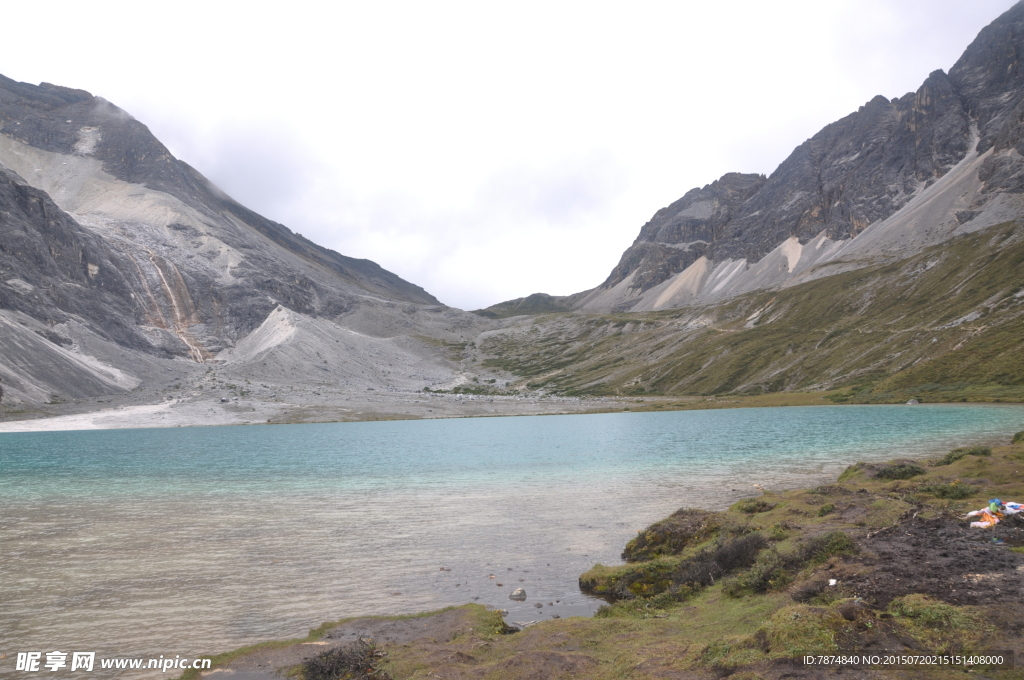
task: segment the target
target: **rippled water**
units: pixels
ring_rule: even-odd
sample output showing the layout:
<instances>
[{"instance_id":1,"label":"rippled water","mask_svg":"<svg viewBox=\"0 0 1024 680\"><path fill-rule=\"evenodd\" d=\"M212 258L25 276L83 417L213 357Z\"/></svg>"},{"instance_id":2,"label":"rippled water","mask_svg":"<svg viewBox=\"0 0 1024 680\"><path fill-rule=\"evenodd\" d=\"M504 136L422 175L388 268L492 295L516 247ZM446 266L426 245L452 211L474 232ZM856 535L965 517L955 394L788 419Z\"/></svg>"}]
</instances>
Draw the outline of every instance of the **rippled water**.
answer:
<instances>
[{"instance_id":1,"label":"rippled water","mask_svg":"<svg viewBox=\"0 0 1024 680\"><path fill-rule=\"evenodd\" d=\"M201 655L268 639L301 635L323 621L352 615L414 612L473 600L510 610L511 621L590 613L600 603L577 592L576 577L595 562L616 563L623 544L640 528L684 505L718 508L752 492L751 485L791 486L832 477L852 461L931 454L961 444L1005 438L1024 427L1024 408L956 405L788 408L333 424L0 434L0 654L0 673L13 672L13 652L72 649L113 656ZM530 596L524 605L507 600L508 592L521 585Z\"/></svg>"}]
</instances>

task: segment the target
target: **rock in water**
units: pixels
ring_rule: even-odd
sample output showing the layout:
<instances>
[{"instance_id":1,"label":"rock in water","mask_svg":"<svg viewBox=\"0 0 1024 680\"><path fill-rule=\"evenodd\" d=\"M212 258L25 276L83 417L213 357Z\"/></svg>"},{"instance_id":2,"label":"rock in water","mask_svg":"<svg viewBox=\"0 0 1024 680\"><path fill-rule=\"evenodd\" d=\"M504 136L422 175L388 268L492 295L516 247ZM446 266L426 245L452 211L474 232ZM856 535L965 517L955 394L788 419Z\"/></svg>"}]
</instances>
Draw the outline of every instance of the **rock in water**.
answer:
<instances>
[{"instance_id":1,"label":"rock in water","mask_svg":"<svg viewBox=\"0 0 1024 680\"><path fill-rule=\"evenodd\" d=\"M522 588L517 588L509 595L509 599L514 600L521 601L525 601L527 597L526 591Z\"/></svg>"}]
</instances>

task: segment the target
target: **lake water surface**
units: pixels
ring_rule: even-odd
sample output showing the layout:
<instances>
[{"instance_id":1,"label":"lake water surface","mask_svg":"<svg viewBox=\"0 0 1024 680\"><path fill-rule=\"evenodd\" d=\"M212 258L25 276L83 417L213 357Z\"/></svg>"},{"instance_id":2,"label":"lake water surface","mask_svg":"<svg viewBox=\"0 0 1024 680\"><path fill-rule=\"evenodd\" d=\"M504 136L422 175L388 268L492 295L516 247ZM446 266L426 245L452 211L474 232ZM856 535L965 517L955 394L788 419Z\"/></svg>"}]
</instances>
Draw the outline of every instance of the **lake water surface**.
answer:
<instances>
[{"instance_id":1,"label":"lake water surface","mask_svg":"<svg viewBox=\"0 0 1024 680\"><path fill-rule=\"evenodd\" d=\"M1024 425L1024 409L1014 406L935 405L931 406L810 407L358 423L0 434L0 654L0 675L13 671L13 652L76 649L106 656L202 655L269 639L298 636L323 621L354 615L414 612L473 601L508 609L510 622L591 613L601 603L578 593L577 576L595 563L615 564L625 542L639 529L682 506L721 508L753 492L752 484L782 488L831 479L852 461L935 454L971 442L1004 442ZM506 599L515 587L524 587L530 597L523 605Z\"/></svg>"}]
</instances>

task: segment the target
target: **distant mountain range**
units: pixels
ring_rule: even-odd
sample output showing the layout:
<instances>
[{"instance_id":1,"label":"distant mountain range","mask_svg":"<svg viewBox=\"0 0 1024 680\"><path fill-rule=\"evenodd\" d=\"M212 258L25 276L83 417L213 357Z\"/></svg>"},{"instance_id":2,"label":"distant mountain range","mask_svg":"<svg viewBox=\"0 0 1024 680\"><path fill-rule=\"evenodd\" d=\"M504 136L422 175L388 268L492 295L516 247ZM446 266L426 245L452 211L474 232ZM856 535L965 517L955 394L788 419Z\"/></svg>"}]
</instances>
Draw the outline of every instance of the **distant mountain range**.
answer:
<instances>
[{"instance_id":1,"label":"distant mountain range","mask_svg":"<svg viewBox=\"0 0 1024 680\"><path fill-rule=\"evenodd\" d=\"M534 295L470 313L446 307L423 289L371 263L328 250L238 204L165 148L144 125L101 97L46 83L36 86L0 77L0 411L4 419L99 408L101 403L152 404L169 399L207 414L212 389L259 401L272 417L327 419L364 413L341 403L376 390L397 394L388 417L412 413L401 406L427 393L608 395L757 393L799 389L847 389L846 400L887 400L920 393L928 385L961 384L942 398L1012 398L1024 383L1019 357L1024 355L1024 226L1024 3L1017 4L982 31L949 72L934 71L917 91L892 100L880 96L804 141L770 176L730 173L657 211L602 285L571 296Z\"/></svg>"}]
</instances>

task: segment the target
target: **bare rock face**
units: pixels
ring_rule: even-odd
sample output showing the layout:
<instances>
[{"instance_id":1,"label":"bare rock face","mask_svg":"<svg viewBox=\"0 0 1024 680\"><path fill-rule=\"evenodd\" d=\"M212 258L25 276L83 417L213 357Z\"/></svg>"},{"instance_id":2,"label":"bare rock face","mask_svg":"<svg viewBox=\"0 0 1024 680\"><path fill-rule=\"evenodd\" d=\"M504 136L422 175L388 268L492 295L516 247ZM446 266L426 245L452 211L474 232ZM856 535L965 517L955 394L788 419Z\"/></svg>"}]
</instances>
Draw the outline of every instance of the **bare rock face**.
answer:
<instances>
[{"instance_id":1,"label":"bare rock face","mask_svg":"<svg viewBox=\"0 0 1024 680\"><path fill-rule=\"evenodd\" d=\"M675 276L703 256L714 262L745 259L749 263L756 262L794 236L802 245L821 235L833 242L854 238L868 227L893 215L977 148L977 152L1015 150L1017 154L993 153L976 172L983 185L973 207L956 214L960 222L970 221L994 193L1024 193L1024 70L1020 61L1024 48L1024 4L1016 5L981 32L948 74L934 70L917 91L892 100L879 95L852 114L831 124L797 147L770 177L730 173L702 188L694 189L653 216L598 291L609 290L632 275L628 288L639 294Z\"/></svg>"},{"instance_id":2,"label":"bare rock face","mask_svg":"<svg viewBox=\"0 0 1024 680\"><path fill-rule=\"evenodd\" d=\"M635 271L633 287L645 290L663 281L674 273L681 271L708 252L712 245L717 242L721 231L735 216L735 211L754 195L767 181L763 175L730 173L704 187L693 189L673 204L658 211L642 229L636 241L626 252L603 286L609 288L617 284Z\"/></svg>"},{"instance_id":3,"label":"bare rock face","mask_svg":"<svg viewBox=\"0 0 1024 680\"><path fill-rule=\"evenodd\" d=\"M148 345L135 328L131 284L121 272L127 268L121 258L93 234L84 229L56 206L47 194L28 185L16 174L0 167L0 303L0 309L22 312L50 326L66 322L74 314L90 319L99 335L125 346L138 348ZM54 332L50 338L60 344L70 344L69 340Z\"/></svg>"}]
</instances>

